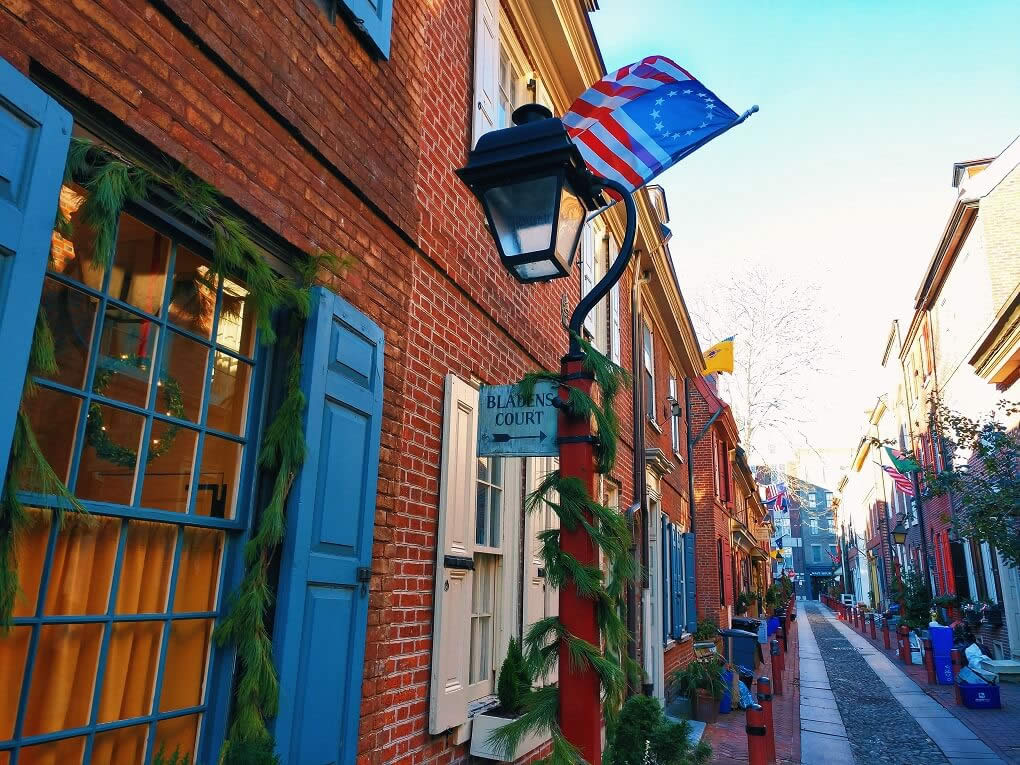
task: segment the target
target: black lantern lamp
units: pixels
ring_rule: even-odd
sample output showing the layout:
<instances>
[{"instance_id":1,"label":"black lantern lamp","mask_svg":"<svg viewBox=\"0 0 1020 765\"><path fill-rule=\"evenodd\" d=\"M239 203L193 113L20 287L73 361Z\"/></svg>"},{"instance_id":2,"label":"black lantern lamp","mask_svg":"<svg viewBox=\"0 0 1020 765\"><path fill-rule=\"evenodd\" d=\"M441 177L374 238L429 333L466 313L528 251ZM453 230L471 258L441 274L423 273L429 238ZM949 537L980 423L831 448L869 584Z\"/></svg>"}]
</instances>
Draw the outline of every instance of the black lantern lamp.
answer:
<instances>
[{"instance_id":1,"label":"black lantern lamp","mask_svg":"<svg viewBox=\"0 0 1020 765\"><path fill-rule=\"evenodd\" d=\"M467 165L456 172L478 198L483 208L502 262L515 278L522 283L545 281L569 275L587 214L606 206L601 186L587 169L578 150L570 140L561 121L553 117L547 108L538 104L526 104L513 112L514 126L484 134L470 153Z\"/></svg>"},{"instance_id":2,"label":"black lantern lamp","mask_svg":"<svg viewBox=\"0 0 1020 765\"><path fill-rule=\"evenodd\" d=\"M904 525L902 519L898 519L896 527L892 530L892 534L894 541L897 545L904 545L906 541L908 531Z\"/></svg>"}]
</instances>

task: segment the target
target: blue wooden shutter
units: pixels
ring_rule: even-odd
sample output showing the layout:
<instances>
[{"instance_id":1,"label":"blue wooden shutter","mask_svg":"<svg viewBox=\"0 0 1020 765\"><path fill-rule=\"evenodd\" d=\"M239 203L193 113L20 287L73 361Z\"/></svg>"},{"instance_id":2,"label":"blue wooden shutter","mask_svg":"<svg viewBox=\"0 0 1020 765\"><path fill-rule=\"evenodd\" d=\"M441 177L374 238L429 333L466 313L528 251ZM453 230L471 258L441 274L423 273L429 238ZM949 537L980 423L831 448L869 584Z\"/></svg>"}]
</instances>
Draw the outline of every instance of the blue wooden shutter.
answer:
<instances>
[{"instance_id":1,"label":"blue wooden shutter","mask_svg":"<svg viewBox=\"0 0 1020 765\"><path fill-rule=\"evenodd\" d=\"M670 599L669 595L670 583L670 550L668 538L668 524L665 514L661 518L661 547L662 551L661 572L661 583L663 618L662 630L664 643L668 640L670 632Z\"/></svg>"},{"instance_id":2,"label":"blue wooden shutter","mask_svg":"<svg viewBox=\"0 0 1020 765\"><path fill-rule=\"evenodd\" d=\"M681 535L679 529L675 524L671 524L672 534L673 579L672 594L672 610L673 616L672 631L673 637L679 639L682 635L684 625L682 616L683 612L683 567Z\"/></svg>"},{"instance_id":3,"label":"blue wooden shutter","mask_svg":"<svg viewBox=\"0 0 1020 765\"><path fill-rule=\"evenodd\" d=\"M688 533L683 536L685 571L686 597L686 619L687 631L694 633L697 620L695 582L695 533Z\"/></svg>"},{"instance_id":4,"label":"blue wooden shutter","mask_svg":"<svg viewBox=\"0 0 1020 765\"><path fill-rule=\"evenodd\" d=\"M305 428L308 454L288 500L285 541L282 558L274 642L280 681L280 709L273 728L284 765L311 763L355 763L369 598L368 591L376 499L383 388L383 332L341 298L320 287L313 292L313 309L306 325L302 355L302 387L307 397Z\"/></svg>"},{"instance_id":5,"label":"blue wooden shutter","mask_svg":"<svg viewBox=\"0 0 1020 765\"><path fill-rule=\"evenodd\" d=\"M6 61L0 57L0 346L3 350L4 371L0 378L0 476L6 468L40 299L72 124L70 114Z\"/></svg>"},{"instance_id":6,"label":"blue wooden shutter","mask_svg":"<svg viewBox=\"0 0 1020 765\"><path fill-rule=\"evenodd\" d=\"M392 21L392 0L340 0L343 4L354 21L355 26L368 37L383 58L389 59Z\"/></svg>"}]
</instances>

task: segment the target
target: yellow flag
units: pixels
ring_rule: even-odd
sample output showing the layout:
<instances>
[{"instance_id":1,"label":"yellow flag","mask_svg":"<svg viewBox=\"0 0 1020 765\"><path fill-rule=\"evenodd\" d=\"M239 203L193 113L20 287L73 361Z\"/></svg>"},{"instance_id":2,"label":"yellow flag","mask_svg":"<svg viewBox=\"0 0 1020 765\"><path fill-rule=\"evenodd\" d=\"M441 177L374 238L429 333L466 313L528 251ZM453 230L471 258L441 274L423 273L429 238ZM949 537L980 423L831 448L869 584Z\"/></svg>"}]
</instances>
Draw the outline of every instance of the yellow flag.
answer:
<instances>
[{"instance_id":1,"label":"yellow flag","mask_svg":"<svg viewBox=\"0 0 1020 765\"><path fill-rule=\"evenodd\" d=\"M732 374L734 367L734 335L717 343L704 353L705 367L704 375L723 372Z\"/></svg>"}]
</instances>

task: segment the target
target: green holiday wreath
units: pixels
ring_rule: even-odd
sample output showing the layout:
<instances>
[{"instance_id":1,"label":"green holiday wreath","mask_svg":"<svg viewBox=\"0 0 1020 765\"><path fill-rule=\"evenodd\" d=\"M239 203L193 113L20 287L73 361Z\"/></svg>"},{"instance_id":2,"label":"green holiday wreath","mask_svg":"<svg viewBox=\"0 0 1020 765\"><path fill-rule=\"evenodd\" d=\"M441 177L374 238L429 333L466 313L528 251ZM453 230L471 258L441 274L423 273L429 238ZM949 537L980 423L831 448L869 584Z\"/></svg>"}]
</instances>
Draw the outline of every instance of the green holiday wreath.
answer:
<instances>
[{"instance_id":1,"label":"green holiday wreath","mask_svg":"<svg viewBox=\"0 0 1020 765\"><path fill-rule=\"evenodd\" d=\"M107 433L102 414L102 404L94 401L89 408L86 429L86 441L103 460L130 469L136 466L137 452L112 440ZM114 374L131 369L147 372L151 361L147 356L125 355L118 358L106 358L94 376L93 391L102 395ZM167 414L179 419L185 418L185 411L181 389L177 380L163 370L158 377L158 385L163 392ZM177 423L170 423L157 443L150 444L146 460L147 464L163 456L171 450L180 427Z\"/></svg>"}]
</instances>

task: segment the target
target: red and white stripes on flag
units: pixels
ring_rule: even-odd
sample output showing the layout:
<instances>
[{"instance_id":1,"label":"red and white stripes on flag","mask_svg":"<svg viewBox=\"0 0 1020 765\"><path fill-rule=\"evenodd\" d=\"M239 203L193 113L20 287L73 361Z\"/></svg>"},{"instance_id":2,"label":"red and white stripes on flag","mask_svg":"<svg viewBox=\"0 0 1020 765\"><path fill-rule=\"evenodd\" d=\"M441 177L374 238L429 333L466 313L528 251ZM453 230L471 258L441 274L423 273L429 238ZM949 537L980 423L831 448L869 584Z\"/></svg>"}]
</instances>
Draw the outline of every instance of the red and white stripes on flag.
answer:
<instances>
[{"instance_id":1,"label":"red and white stripes on flag","mask_svg":"<svg viewBox=\"0 0 1020 765\"><path fill-rule=\"evenodd\" d=\"M911 481L907 476L890 466L883 466L882 469L889 474L897 488L906 495L914 496L914 489Z\"/></svg>"}]
</instances>

